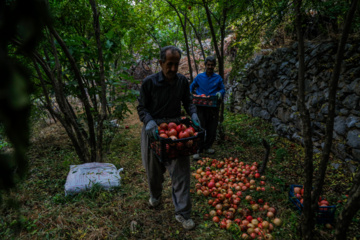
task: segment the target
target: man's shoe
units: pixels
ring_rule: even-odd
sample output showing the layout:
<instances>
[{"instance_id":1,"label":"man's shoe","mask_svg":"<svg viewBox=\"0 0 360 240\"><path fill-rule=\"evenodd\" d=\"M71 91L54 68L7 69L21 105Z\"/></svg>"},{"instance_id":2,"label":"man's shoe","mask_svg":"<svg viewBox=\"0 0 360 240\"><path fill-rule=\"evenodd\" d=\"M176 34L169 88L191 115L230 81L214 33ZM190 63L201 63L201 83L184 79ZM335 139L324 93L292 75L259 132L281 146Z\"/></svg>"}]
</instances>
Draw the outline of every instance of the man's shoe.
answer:
<instances>
[{"instance_id":1,"label":"man's shoe","mask_svg":"<svg viewBox=\"0 0 360 240\"><path fill-rule=\"evenodd\" d=\"M151 207L156 207L160 205L160 199L156 199L151 197L150 196L149 203Z\"/></svg>"},{"instance_id":2,"label":"man's shoe","mask_svg":"<svg viewBox=\"0 0 360 240\"><path fill-rule=\"evenodd\" d=\"M195 226L195 225L194 221L190 218L186 220L182 215L178 214L179 215L175 215L175 218L178 222L182 223L183 228L187 230L193 229Z\"/></svg>"},{"instance_id":3,"label":"man's shoe","mask_svg":"<svg viewBox=\"0 0 360 240\"><path fill-rule=\"evenodd\" d=\"M207 149L206 148L205 153L210 154L214 154L215 152L215 150L213 149Z\"/></svg>"},{"instance_id":4,"label":"man's shoe","mask_svg":"<svg viewBox=\"0 0 360 240\"><path fill-rule=\"evenodd\" d=\"M194 154L193 157L194 160L199 160L200 158L200 154Z\"/></svg>"}]
</instances>

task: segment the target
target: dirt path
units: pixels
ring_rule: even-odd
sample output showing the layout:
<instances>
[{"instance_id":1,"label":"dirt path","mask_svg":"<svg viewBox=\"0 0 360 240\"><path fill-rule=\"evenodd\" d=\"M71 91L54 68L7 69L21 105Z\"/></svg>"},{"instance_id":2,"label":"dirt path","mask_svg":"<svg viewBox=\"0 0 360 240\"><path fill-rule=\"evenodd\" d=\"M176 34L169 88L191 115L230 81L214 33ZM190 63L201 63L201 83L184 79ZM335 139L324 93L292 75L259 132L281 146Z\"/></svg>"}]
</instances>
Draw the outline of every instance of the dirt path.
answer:
<instances>
[{"instance_id":1,"label":"dirt path","mask_svg":"<svg viewBox=\"0 0 360 240\"><path fill-rule=\"evenodd\" d=\"M132 103L128 104L128 106L131 111L131 112L124 120L123 125L126 126L133 126L137 124L141 124L141 122L138 115L136 107L137 107L137 102Z\"/></svg>"}]
</instances>

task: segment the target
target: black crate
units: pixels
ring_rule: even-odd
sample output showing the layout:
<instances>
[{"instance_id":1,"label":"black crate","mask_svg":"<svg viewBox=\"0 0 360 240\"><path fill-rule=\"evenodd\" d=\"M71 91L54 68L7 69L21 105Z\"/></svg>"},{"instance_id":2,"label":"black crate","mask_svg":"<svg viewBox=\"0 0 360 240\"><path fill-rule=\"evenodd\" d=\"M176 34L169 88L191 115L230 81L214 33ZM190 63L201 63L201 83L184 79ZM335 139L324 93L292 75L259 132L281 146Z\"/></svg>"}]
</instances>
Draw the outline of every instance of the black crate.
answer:
<instances>
[{"instance_id":1,"label":"black crate","mask_svg":"<svg viewBox=\"0 0 360 240\"><path fill-rule=\"evenodd\" d=\"M193 104L195 104L197 106L214 107L218 107L218 102L219 104L218 97L216 96L203 97L197 96L193 96Z\"/></svg>"},{"instance_id":2,"label":"black crate","mask_svg":"<svg viewBox=\"0 0 360 240\"><path fill-rule=\"evenodd\" d=\"M336 207L336 205L331 205L333 206L323 206L319 207L319 209L316 213L317 219L317 223L320 224L324 224L328 223L332 224L334 222Z\"/></svg>"},{"instance_id":3,"label":"black crate","mask_svg":"<svg viewBox=\"0 0 360 240\"><path fill-rule=\"evenodd\" d=\"M197 152L204 140L205 131L203 129L192 124L191 120L187 118L179 120L181 121L175 123L178 124L184 123L188 128L190 125L194 128L198 135L192 137L174 140L167 138L162 138L158 135L158 141L150 137L150 146L149 146L154 153L158 158L160 162L165 162L178 157L185 156L189 156L197 153Z\"/></svg>"},{"instance_id":4,"label":"black crate","mask_svg":"<svg viewBox=\"0 0 360 240\"><path fill-rule=\"evenodd\" d=\"M316 212L317 223L319 224L323 224L330 223L330 224L334 222L335 213L336 209L336 205L331 205L333 206L321 206ZM294 184L290 186L289 195L289 199L297 209L299 213L300 214L301 214L303 206L303 205L298 198L295 197L294 191L294 187L298 187L302 188L304 186L300 185L296 185Z\"/></svg>"}]
</instances>

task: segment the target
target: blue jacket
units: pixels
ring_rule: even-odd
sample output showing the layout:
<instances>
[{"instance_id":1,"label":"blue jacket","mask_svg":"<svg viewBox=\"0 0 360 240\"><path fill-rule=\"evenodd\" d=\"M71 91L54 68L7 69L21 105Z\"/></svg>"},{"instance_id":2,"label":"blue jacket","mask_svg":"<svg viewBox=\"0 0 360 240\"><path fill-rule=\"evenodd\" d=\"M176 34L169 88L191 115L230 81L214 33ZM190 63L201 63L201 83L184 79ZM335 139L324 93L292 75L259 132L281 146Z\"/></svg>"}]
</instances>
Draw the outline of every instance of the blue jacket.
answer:
<instances>
[{"instance_id":1,"label":"blue jacket","mask_svg":"<svg viewBox=\"0 0 360 240\"><path fill-rule=\"evenodd\" d=\"M202 73L198 74L190 86L190 90L191 94L196 88L196 94L199 95L203 94L213 96L218 92L222 93L221 94L223 98L225 93L225 88L223 82L223 80L219 74L213 73L212 76L208 77L205 71Z\"/></svg>"}]
</instances>

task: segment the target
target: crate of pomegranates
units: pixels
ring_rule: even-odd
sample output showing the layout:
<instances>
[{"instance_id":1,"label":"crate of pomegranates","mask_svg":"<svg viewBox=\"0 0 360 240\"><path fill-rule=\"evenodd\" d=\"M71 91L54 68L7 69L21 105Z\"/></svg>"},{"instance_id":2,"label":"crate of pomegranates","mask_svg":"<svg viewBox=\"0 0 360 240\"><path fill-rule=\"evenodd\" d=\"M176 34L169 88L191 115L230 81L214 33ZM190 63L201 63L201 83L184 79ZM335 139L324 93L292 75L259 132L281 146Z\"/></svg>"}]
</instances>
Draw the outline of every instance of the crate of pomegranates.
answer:
<instances>
[{"instance_id":1,"label":"crate of pomegranates","mask_svg":"<svg viewBox=\"0 0 360 240\"><path fill-rule=\"evenodd\" d=\"M218 98L215 96L207 96L204 94L199 95L193 94L193 104L195 104L197 106L215 107L219 106L218 105Z\"/></svg>"},{"instance_id":2,"label":"crate of pomegranates","mask_svg":"<svg viewBox=\"0 0 360 240\"><path fill-rule=\"evenodd\" d=\"M316 214L317 222L319 224L333 223L335 215L336 207L336 205L334 205L330 206L328 201L324 198L320 197L318 203L319 207L315 214ZM300 214L301 214L303 207L303 201L304 189L302 185L296 185L294 184L290 186L289 195L289 199L298 210Z\"/></svg>"},{"instance_id":3,"label":"crate of pomegranates","mask_svg":"<svg viewBox=\"0 0 360 240\"><path fill-rule=\"evenodd\" d=\"M189 156L195 154L199 148L204 139L205 131L201 128L194 125L190 119L186 118L180 120L180 122L165 122L160 124L158 130L158 140L150 138L150 147L155 154L161 162L165 162L169 160L174 159L181 156Z\"/></svg>"}]
</instances>

